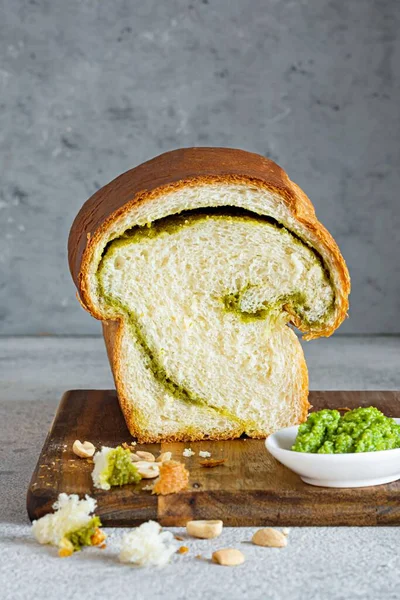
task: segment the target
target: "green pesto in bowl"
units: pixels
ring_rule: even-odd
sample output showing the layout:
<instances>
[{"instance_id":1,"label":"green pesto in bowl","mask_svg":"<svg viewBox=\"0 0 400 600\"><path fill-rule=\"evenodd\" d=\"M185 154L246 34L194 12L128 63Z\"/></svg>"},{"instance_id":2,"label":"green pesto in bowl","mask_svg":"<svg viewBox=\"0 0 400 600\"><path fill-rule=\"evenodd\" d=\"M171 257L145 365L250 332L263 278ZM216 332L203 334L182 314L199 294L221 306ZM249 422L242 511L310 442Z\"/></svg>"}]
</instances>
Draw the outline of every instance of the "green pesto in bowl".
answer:
<instances>
[{"instance_id":1,"label":"green pesto in bowl","mask_svg":"<svg viewBox=\"0 0 400 600\"><path fill-rule=\"evenodd\" d=\"M299 426L298 433L292 450L305 453L336 454L370 452L400 448L400 426L391 418L387 417L375 407L359 408L346 412L342 417L338 411L326 409L310 414L306 422Z\"/></svg>"}]
</instances>

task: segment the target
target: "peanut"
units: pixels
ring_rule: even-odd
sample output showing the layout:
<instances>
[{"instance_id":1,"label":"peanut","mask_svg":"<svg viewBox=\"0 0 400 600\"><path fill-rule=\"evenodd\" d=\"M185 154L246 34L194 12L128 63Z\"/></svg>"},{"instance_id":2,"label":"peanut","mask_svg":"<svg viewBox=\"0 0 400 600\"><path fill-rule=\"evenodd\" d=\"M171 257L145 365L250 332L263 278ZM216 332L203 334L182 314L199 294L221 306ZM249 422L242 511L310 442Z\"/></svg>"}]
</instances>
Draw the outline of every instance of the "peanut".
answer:
<instances>
[{"instance_id":1,"label":"peanut","mask_svg":"<svg viewBox=\"0 0 400 600\"><path fill-rule=\"evenodd\" d=\"M234 548L226 548L214 552L212 555L212 561L218 564L225 566L237 566L245 562L245 557L242 552Z\"/></svg>"},{"instance_id":2,"label":"peanut","mask_svg":"<svg viewBox=\"0 0 400 600\"><path fill-rule=\"evenodd\" d=\"M287 537L281 532L275 529L271 528L264 528L259 530L253 535L252 539L252 543L259 546L268 547L274 547L278 548L287 546Z\"/></svg>"},{"instance_id":3,"label":"peanut","mask_svg":"<svg viewBox=\"0 0 400 600\"><path fill-rule=\"evenodd\" d=\"M82 458L89 458L93 456L95 452L95 448L93 444L91 442L85 441L82 444L79 440L75 440L75 441L72 448L73 452L78 456Z\"/></svg>"},{"instance_id":4,"label":"peanut","mask_svg":"<svg viewBox=\"0 0 400 600\"><path fill-rule=\"evenodd\" d=\"M135 463L135 466L143 479L152 479L158 477L160 473L158 464L153 463L145 461L140 461Z\"/></svg>"},{"instance_id":5,"label":"peanut","mask_svg":"<svg viewBox=\"0 0 400 600\"><path fill-rule=\"evenodd\" d=\"M161 453L156 460L156 462L165 462L171 460L172 454L171 452L163 452L165 453Z\"/></svg>"},{"instance_id":6,"label":"peanut","mask_svg":"<svg viewBox=\"0 0 400 600\"><path fill-rule=\"evenodd\" d=\"M145 451L136 451L136 455L141 459L139 460L150 462L155 462L155 457L152 453Z\"/></svg>"},{"instance_id":7,"label":"peanut","mask_svg":"<svg viewBox=\"0 0 400 600\"><path fill-rule=\"evenodd\" d=\"M205 539L210 539L218 537L222 533L223 525L222 520L194 520L186 522L186 529L188 534L194 537Z\"/></svg>"}]
</instances>

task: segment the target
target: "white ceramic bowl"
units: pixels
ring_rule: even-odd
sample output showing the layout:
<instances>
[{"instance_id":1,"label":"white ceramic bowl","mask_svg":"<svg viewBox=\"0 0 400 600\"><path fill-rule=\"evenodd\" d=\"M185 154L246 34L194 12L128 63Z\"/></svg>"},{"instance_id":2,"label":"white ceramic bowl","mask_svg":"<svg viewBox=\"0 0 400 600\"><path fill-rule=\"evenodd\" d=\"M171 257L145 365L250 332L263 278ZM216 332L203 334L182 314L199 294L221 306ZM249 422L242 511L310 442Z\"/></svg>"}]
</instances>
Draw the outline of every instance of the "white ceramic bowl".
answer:
<instances>
[{"instance_id":1,"label":"white ceramic bowl","mask_svg":"<svg viewBox=\"0 0 400 600\"><path fill-rule=\"evenodd\" d=\"M379 485L392 482L400 479L400 449L360 453L340 454L317 454L297 452L290 450L296 438L298 427L294 426L280 430L266 438L266 446L269 452L281 463L299 475L304 482L315 486L343 488L352 488ZM400 423L400 419L395 419L396 423Z\"/></svg>"}]
</instances>

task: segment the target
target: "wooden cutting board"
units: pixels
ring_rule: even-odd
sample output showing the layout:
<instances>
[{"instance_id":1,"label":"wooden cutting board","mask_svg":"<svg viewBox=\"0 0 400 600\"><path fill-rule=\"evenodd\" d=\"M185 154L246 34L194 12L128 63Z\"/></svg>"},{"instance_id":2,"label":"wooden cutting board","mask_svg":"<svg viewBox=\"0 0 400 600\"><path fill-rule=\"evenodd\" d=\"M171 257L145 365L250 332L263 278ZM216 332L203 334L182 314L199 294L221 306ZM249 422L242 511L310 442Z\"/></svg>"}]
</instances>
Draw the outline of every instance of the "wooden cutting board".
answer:
<instances>
[{"instance_id":1,"label":"wooden cutting board","mask_svg":"<svg viewBox=\"0 0 400 600\"><path fill-rule=\"evenodd\" d=\"M121 413L115 391L78 390L68 392L64 395L41 453L28 490L27 505L29 517L33 520L51 511L52 505L60 492L93 495L98 501L97 513L105 526L132 526L152 518L167 526L182 526L190 519L222 519L226 525L235 526L375 525L400 525L400 481L376 487L352 489L316 488L303 483L299 477L280 464L266 451L264 440L243 439L219 442L173 443L136 446L154 453L171 451L174 458L185 463L190 472L190 484L187 491L159 498L142 489L150 481L105 491L93 490L91 476L92 462L76 457L72 452L72 444L76 439L92 441L98 449L101 445L112 446L132 441ZM361 392L310 392L310 401L314 409L367 406L374 405L388 416L400 416L400 392L389 391L383 392L367 391ZM214 458L226 458L226 464L211 469L200 466L199 450L209 450ZM192 458L183 458L182 451L189 446L197 453Z\"/></svg>"}]
</instances>

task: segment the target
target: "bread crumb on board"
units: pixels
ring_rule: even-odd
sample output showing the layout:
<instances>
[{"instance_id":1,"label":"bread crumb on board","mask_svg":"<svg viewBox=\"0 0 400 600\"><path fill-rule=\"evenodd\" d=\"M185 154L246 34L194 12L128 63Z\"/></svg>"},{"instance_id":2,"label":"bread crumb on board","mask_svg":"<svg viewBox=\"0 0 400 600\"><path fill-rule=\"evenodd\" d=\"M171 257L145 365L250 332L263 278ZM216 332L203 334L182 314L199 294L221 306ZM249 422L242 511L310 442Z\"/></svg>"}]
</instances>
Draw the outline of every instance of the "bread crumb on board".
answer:
<instances>
[{"instance_id":1,"label":"bread crumb on board","mask_svg":"<svg viewBox=\"0 0 400 600\"><path fill-rule=\"evenodd\" d=\"M219 466L224 464L226 459L225 458L219 459L214 459L210 458L203 461L200 461L200 466L202 467L211 468Z\"/></svg>"},{"instance_id":2,"label":"bread crumb on board","mask_svg":"<svg viewBox=\"0 0 400 600\"><path fill-rule=\"evenodd\" d=\"M135 451L136 442L131 442L129 445L127 442L123 442L121 445L124 449L128 449L132 452L136 452Z\"/></svg>"},{"instance_id":3,"label":"bread crumb on board","mask_svg":"<svg viewBox=\"0 0 400 600\"><path fill-rule=\"evenodd\" d=\"M152 491L154 486L154 484L149 484L142 487L142 491Z\"/></svg>"},{"instance_id":4,"label":"bread crumb on board","mask_svg":"<svg viewBox=\"0 0 400 600\"><path fill-rule=\"evenodd\" d=\"M160 464L160 476L153 488L153 494L162 495L166 495L176 493L187 488L189 480L189 472L182 463L171 460Z\"/></svg>"},{"instance_id":5,"label":"bread crumb on board","mask_svg":"<svg viewBox=\"0 0 400 600\"><path fill-rule=\"evenodd\" d=\"M211 457L211 453L208 451L200 451L199 454L200 457L203 458L209 458Z\"/></svg>"},{"instance_id":6,"label":"bread crumb on board","mask_svg":"<svg viewBox=\"0 0 400 600\"><path fill-rule=\"evenodd\" d=\"M196 453L190 448L185 448L183 452L183 456L187 458L194 456Z\"/></svg>"}]
</instances>

